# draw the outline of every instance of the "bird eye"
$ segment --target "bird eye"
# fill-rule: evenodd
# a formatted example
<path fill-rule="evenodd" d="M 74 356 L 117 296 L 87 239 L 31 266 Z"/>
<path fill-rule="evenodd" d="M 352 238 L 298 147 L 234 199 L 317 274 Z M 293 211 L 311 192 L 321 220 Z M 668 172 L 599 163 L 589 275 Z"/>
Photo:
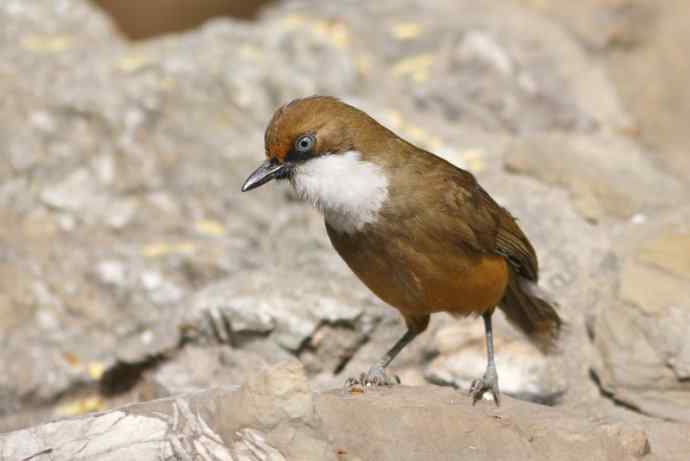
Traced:
<path fill-rule="evenodd" d="M 301 153 L 306 153 L 310 151 L 313 147 L 315 143 L 315 139 L 313 135 L 306 135 L 299 137 L 295 144 L 296 150 Z"/>

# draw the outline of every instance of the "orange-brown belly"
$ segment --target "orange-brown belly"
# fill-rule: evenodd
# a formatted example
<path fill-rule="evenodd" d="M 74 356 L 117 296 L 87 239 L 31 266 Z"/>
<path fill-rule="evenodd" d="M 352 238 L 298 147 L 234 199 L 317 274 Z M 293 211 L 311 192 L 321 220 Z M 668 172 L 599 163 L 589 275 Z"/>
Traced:
<path fill-rule="evenodd" d="M 505 292 L 509 277 L 508 264 L 503 256 L 467 252 L 456 247 L 443 252 L 418 251 L 411 247 L 401 247 L 389 244 L 367 245 L 365 240 L 330 235 L 334 246 L 355 274 L 381 299 L 405 314 L 414 315 L 447 312 L 458 315 L 480 314 L 494 308 L 501 300 Z"/>
<path fill-rule="evenodd" d="M 407 268 L 412 272 L 412 276 L 418 276 L 418 289 L 423 300 L 422 304 L 428 313 L 443 311 L 459 315 L 480 314 L 495 307 L 500 301 L 504 294 L 508 279 L 508 267 L 504 258 L 497 256 L 483 256 L 468 262 L 464 268 L 453 270 L 448 267 L 440 267 L 440 270 L 423 270 L 415 274 L 415 267 Z M 420 307 L 409 306 L 415 313 Z M 404 312 L 408 306 L 401 306 L 400 310 Z"/>

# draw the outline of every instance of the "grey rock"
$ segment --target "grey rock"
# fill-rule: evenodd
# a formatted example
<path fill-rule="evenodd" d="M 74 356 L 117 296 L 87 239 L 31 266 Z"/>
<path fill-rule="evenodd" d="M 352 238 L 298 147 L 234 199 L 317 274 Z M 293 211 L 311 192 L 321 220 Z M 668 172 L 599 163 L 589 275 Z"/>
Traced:
<path fill-rule="evenodd" d="M 204 317 L 210 319 L 212 330 L 217 332 L 222 342 L 231 343 L 230 335 L 234 332 L 241 333 L 269 333 L 275 328 L 275 320 L 270 313 L 270 307 L 257 303 L 254 298 L 236 298 L 235 285 L 228 287 L 227 283 L 209 286 L 195 295 L 190 313 L 191 321 L 202 322 Z"/>
<path fill-rule="evenodd" d="M 414 0 L 386 2 L 385 6 L 360 3 L 352 10 L 339 8 L 332 4 L 312 1 L 292 4 L 290 19 L 307 31 L 323 16 L 338 19 L 344 42 L 342 48 L 364 57 L 363 73 L 372 77 L 372 97 L 390 104 L 377 82 L 385 75 L 389 81 L 387 86 L 398 94 L 411 94 L 410 100 L 399 101 L 396 106 L 427 115 L 440 115 L 448 121 L 476 125 L 495 132 L 530 132 L 557 129 L 588 131 L 597 126 L 626 127 L 629 121 L 613 88 L 600 67 L 588 60 L 582 49 L 561 29 L 543 16 L 529 13 L 507 2 L 449 2 L 438 0 L 426 3 L 424 9 L 417 9 Z M 369 18 L 381 27 L 371 28 L 362 16 Z"/>
<path fill-rule="evenodd" d="M 636 459 L 635 455 L 626 449 L 616 433 L 572 417 L 557 410 L 508 398 L 499 411 L 491 402 L 480 403 L 473 407 L 467 396 L 445 388 L 413 388 L 402 387 L 369 392 L 360 395 L 324 394 L 318 399 L 317 408 L 326 428 L 333 430 L 334 445 L 356 454 L 364 459 L 409 460 L 425 457 L 442 460 L 459 459 L 551 459 L 555 456 L 562 460 L 595 459 Z M 391 435 L 397 443 L 391 444 Z"/>
<path fill-rule="evenodd" d="M 166 440 L 167 423 L 159 418 L 133 415 L 128 417 L 125 412 L 116 411 L 107 414 L 69 423 L 52 423 L 35 429 L 34 431 L 11 435 L 3 441 L 2 456 L 8 459 L 26 459 L 44 454 L 60 460 L 77 459 L 105 459 L 114 460 L 124 456 L 135 456 L 141 459 L 154 459 L 157 455 L 171 456 L 173 450 L 162 447 L 168 444 Z M 136 452 L 131 449 L 132 444 L 137 447 Z"/>
<path fill-rule="evenodd" d="M 79 211 L 84 208 L 87 202 L 96 193 L 97 189 L 95 185 L 92 181 L 92 177 L 88 170 L 83 168 L 75 171 L 71 174 L 62 182 L 52 187 L 44 189 L 41 195 L 41 199 L 45 204 L 58 209 L 70 211 Z"/>
<path fill-rule="evenodd" d="M 496 365 L 499 372 L 499 384 L 502 393 L 519 398 L 536 402 L 554 404 L 567 390 L 567 383 L 558 365 L 542 354 L 533 346 L 518 339 L 501 338 L 495 342 L 496 354 Z M 436 351 L 438 355 L 426 368 L 425 374 L 431 382 L 453 386 L 468 391 L 473 380 L 483 375 L 486 365 L 485 341 L 483 323 L 477 321 L 470 324 L 466 322 L 453 324 L 442 327 L 436 333 Z"/>
<path fill-rule="evenodd" d="M 335 453 L 318 427 L 313 398 L 303 371 L 299 365 L 292 361 L 254 375 L 250 382 L 238 390 L 232 387 L 220 388 L 122 408 L 111 412 L 50 423 L 39 427 L 0 436 L 0 455 L 5 459 L 23 459 L 43 453 L 57 460 L 92 459 L 119 459 L 123 457 L 142 460 L 167 458 L 190 459 L 254 460 L 269 459 L 262 455 L 286 454 L 286 459 L 324 460 L 335 459 Z M 250 404 L 244 412 L 239 412 L 241 406 Z"/>
<path fill-rule="evenodd" d="M 301 361 L 312 376 L 323 372 L 331 378 L 342 368 L 343 364 L 349 364 L 353 356 L 357 355 L 363 342 L 368 336 L 362 331 L 346 325 L 341 322 L 337 325 L 324 324 L 315 331 L 299 355 Z M 336 381 L 343 381 L 339 376 Z"/>
<path fill-rule="evenodd" d="M 147 400 L 196 391 L 215 386 L 227 387 L 241 384 L 250 376 L 265 366 L 266 362 L 261 355 L 243 350 L 225 350 L 224 346 L 206 347 L 201 347 L 190 345 L 177 353 L 174 360 L 164 361 L 155 371 L 145 378 L 142 399 Z"/>
<path fill-rule="evenodd" d="M 690 422 L 689 344 L 690 307 L 688 295 L 690 288 L 690 210 L 686 207 L 664 215 L 657 215 L 649 222 L 631 229 L 623 236 L 621 248 L 622 269 L 619 281 L 618 300 L 597 316 L 594 326 L 596 355 L 593 368 L 604 391 L 614 398 L 634 407 L 645 413 L 669 419 Z"/>
<path fill-rule="evenodd" d="M 96 274 L 100 282 L 108 285 L 112 285 L 116 287 L 121 287 L 127 282 L 127 270 L 126 266 L 123 262 L 115 260 L 107 260 L 99 263 L 96 267 Z"/>
<path fill-rule="evenodd" d="M 271 333 L 269 338 L 288 350 L 297 351 L 314 334 L 322 323 L 344 323 L 354 327 L 366 306 L 367 298 L 358 290 L 353 293 L 350 288 L 353 281 L 338 277 L 336 273 L 321 272 L 322 280 L 311 275 L 312 269 L 303 271 L 293 269 L 283 270 L 248 272 L 210 286 L 196 294 L 188 313 L 189 323 L 202 323 L 204 319 L 209 319 L 208 328 L 225 342 L 232 343 L 234 334 L 252 333 L 257 334 Z"/>
<path fill-rule="evenodd" d="M 156 271 L 146 271 L 140 274 L 140 281 L 144 288 L 149 294 L 150 299 L 156 304 L 172 304 L 181 300 L 184 294 L 184 291 L 173 283 L 164 279 L 162 275 Z"/>
<path fill-rule="evenodd" d="M 597 221 L 608 217 L 628 219 L 636 214 L 680 204 L 684 195 L 682 184 L 656 167 L 635 144 L 626 139 L 609 135 L 585 137 L 561 134 L 548 134 L 517 139 L 507 147 L 506 167 L 511 171 L 536 177 L 544 182 L 563 186 L 572 193 L 574 206 L 586 219 Z"/>
<path fill-rule="evenodd" d="M 684 26 L 683 18 L 688 14 L 690 6 L 683 0 L 673 0 L 662 2 L 651 0 L 623 0 L 612 2 L 601 0 L 588 0 L 576 3 L 565 0 L 549 0 L 539 4 L 540 11 L 553 17 L 574 33 L 588 47 L 597 50 L 596 54 L 606 69 L 610 79 L 618 91 L 626 109 L 635 120 L 632 132 L 646 144 L 654 148 L 652 154 L 670 172 L 682 181 L 690 176 L 690 158 L 685 154 L 688 141 L 688 131 L 683 121 L 688 118 L 690 103 L 690 93 L 684 83 L 690 74 L 690 65 L 680 58 L 690 45 L 690 34 Z"/>
<path fill-rule="evenodd" d="M 259 431 L 247 428 L 239 431 L 236 434 L 239 440 L 233 443 L 232 449 L 239 459 L 254 460 L 252 459 L 267 460 L 285 461 L 286 459 L 278 450 L 268 444 L 265 434 Z"/>
<path fill-rule="evenodd" d="M 120 229 L 126 226 L 133 218 L 137 208 L 133 200 L 112 198 L 103 190 L 102 185 L 98 183 L 94 173 L 85 168 L 79 168 L 62 181 L 54 185 L 46 187 L 41 193 L 41 201 L 48 206 L 69 214 L 63 215 L 67 218 L 79 215 L 81 219 L 88 222 L 98 220 L 115 229 Z M 74 225 L 66 224 L 62 226 L 73 230 Z"/>
<path fill-rule="evenodd" d="M 297 360 L 280 363 L 259 373 L 253 374 L 232 400 L 226 399 L 221 404 L 222 418 L 219 423 L 220 432 L 226 443 L 233 441 L 237 446 L 237 437 L 247 445 L 246 433 L 241 432 L 245 427 L 261 432 L 257 440 L 279 452 L 287 459 L 324 460 L 336 460 L 336 453 L 320 423 L 320 418 L 316 412 L 315 399 L 302 366 Z"/>
<path fill-rule="evenodd" d="M 644 431 L 647 434 L 650 447 L 654 447 L 653 453 L 661 459 L 677 460 L 682 460 L 690 450 L 688 434 L 690 434 L 690 425 L 667 422 L 662 422 L 655 419 L 651 419 L 645 422 L 633 425 L 631 429 Z"/>
<path fill-rule="evenodd" d="M 507 398 L 500 410 L 485 402 L 473 407 L 467 397 L 451 390 L 437 387 L 420 388 L 400 387 L 356 393 L 344 392 L 313 394 L 302 366 L 294 360 L 276 365 L 255 374 L 240 388 L 217 388 L 129 406 L 104 413 L 57 421 L 36 427 L 0 435 L 0 455 L 5 459 L 23 459 L 44 454 L 55 460 L 135 458 L 143 460 L 160 458 L 243 460 L 310 460 L 361 459 L 406 460 L 425 458 L 444 460 L 461 456 L 477 460 L 500 459 L 570 459 L 631 460 L 655 452 L 645 431 L 629 426 L 602 426 L 576 418 L 564 412 Z"/>

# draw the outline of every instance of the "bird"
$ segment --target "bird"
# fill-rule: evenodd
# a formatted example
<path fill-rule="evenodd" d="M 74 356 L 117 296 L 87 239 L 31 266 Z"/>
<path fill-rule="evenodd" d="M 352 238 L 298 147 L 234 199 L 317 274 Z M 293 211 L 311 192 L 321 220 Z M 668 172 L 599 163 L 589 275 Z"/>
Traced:
<path fill-rule="evenodd" d="M 431 314 L 445 312 L 454 317 L 481 316 L 484 322 L 487 362 L 483 376 L 473 381 L 468 391 L 474 404 L 488 393 L 499 407 L 500 394 L 494 354 L 492 316 L 498 306 L 509 322 L 525 333 L 528 339 L 546 354 L 555 351 L 563 323 L 555 304 L 538 284 L 538 261 L 534 248 L 511 214 L 490 196 L 471 173 L 401 138 L 365 112 L 334 97 L 317 95 L 294 100 L 276 109 L 265 132 L 265 161 L 242 183 L 241 192 L 252 190 L 273 180 L 288 180 L 298 197 L 313 204 L 323 215 L 327 234 L 334 248 L 356 276 L 380 299 L 400 312 L 407 329 L 404 334 L 368 371 L 348 380 L 347 385 L 384 386 L 399 383 L 397 377 L 388 375 L 386 369 L 401 350 L 427 329 Z"/>

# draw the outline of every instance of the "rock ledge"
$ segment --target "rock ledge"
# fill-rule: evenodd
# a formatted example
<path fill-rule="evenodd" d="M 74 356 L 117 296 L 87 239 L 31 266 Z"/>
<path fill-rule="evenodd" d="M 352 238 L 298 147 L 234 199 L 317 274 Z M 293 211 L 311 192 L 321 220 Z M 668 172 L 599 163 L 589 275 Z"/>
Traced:
<path fill-rule="evenodd" d="M 623 460 L 643 457 L 651 453 L 646 433 L 617 425 L 598 425 L 551 408 L 506 398 L 501 408 L 495 408 L 491 402 L 482 401 L 474 407 L 463 393 L 437 386 L 387 388 L 357 392 L 342 390 L 312 393 L 301 363 L 291 360 L 257 372 L 241 387 L 216 388 L 128 406 L 113 411 L 58 421 L 0 436 L 0 459 L 22 460 L 27 459 L 75 460 L 86 459 L 111 460 L 122 459 L 277 460 L 412 460 L 423 459 L 446 460 Z"/>

